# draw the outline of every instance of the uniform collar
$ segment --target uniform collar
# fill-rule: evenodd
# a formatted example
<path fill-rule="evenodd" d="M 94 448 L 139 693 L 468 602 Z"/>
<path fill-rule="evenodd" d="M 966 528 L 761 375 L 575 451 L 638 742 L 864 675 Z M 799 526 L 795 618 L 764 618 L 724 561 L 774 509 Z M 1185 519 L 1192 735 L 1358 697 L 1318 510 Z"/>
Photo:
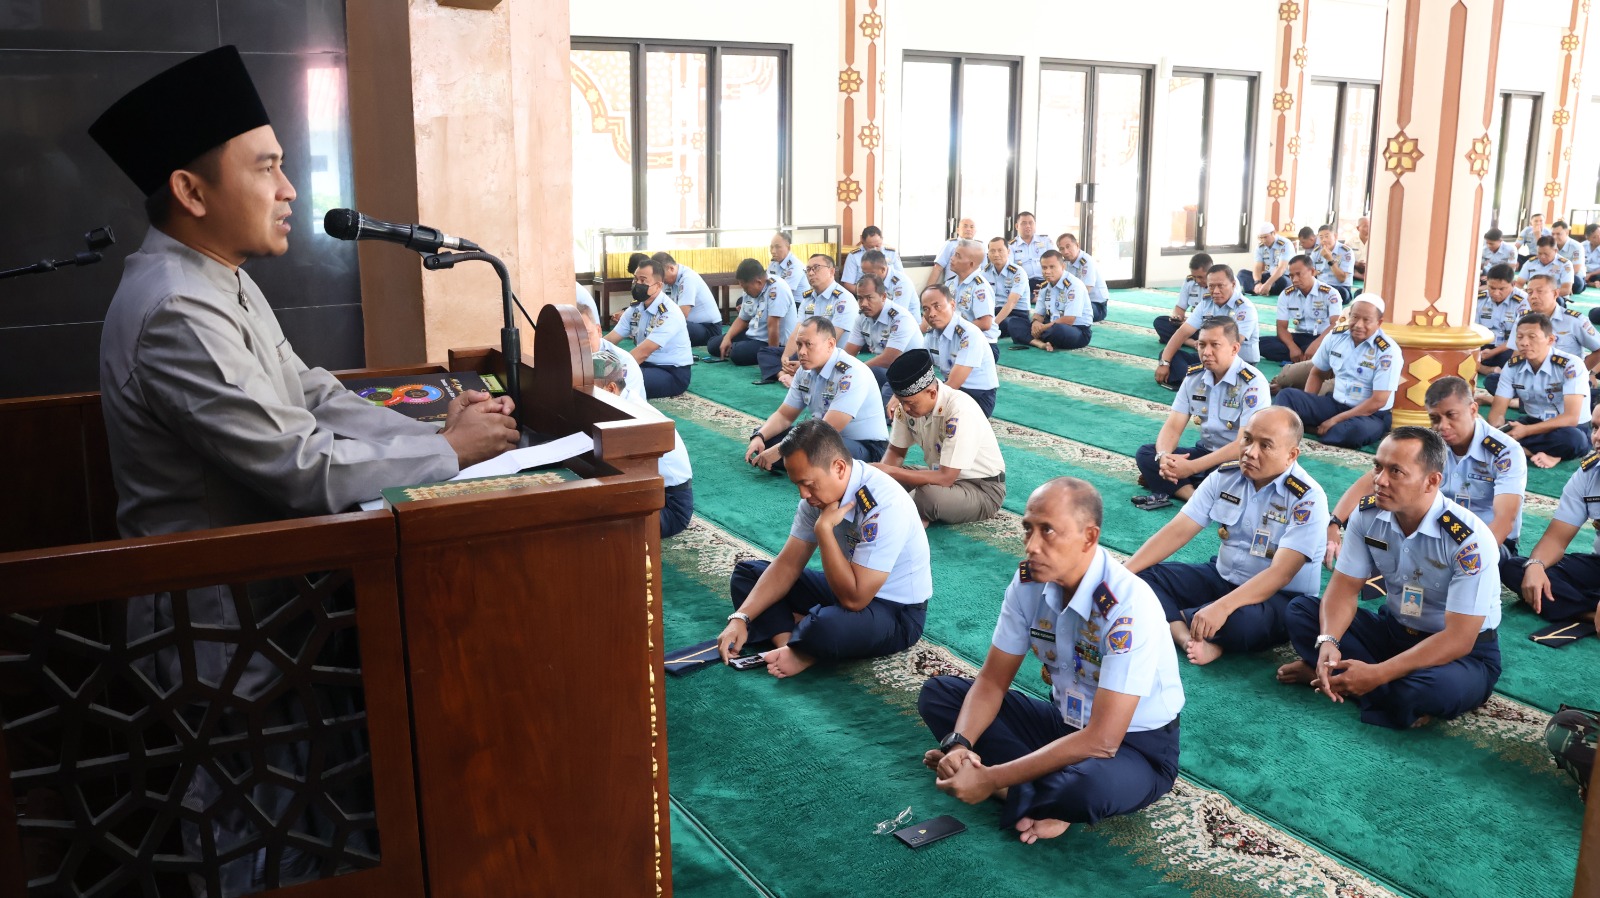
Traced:
<path fill-rule="evenodd" d="M 1281 494 L 1291 493 L 1286 485 L 1287 478 L 1295 477 L 1303 483 L 1306 478 L 1299 465 L 1295 462 L 1258 492 L 1264 492 L 1271 490 Z"/>
<path fill-rule="evenodd" d="M 1472 441 L 1464 457 L 1469 458 L 1474 458 L 1481 461 L 1493 461 L 1494 456 L 1484 444 L 1485 438 L 1492 435 L 1504 436 L 1488 425 L 1487 421 L 1480 415 L 1475 417 Z M 1449 449 L 1451 456 L 1455 455 L 1453 448 Z"/>
<path fill-rule="evenodd" d="M 182 259 L 187 266 L 201 273 L 203 277 L 220 291 L 228 293 L 238 293 L 249 279 L 242 269 L 232 269 L 213 258 L 181 242 L 155 227 L 150 227 L 139 251 L 151 255 L 171 255 Z"/>
<path fill-rule="evenodd" d="M 1422 517 L 1417 529 L 1412 535 L 1420 534 L 1431 538 L 1441 536 L 1441 531 L 1438 519 L 1443 510 L 1445 498 L 1442 492 L 1436 492 L 1433 500 L 1428 509 Z M 1391 524 L 1398 530 L 1399 526 L 1392 512 L 1380 509 L 1377 515 L 1377 520 L 1384 521 Z"/>
<path fill-rule="evenodd" d="M 1345 335 L 1350 339 L 1353 348 L 1358 348 L 1363 345 L 1368 344 L 1375 344 L 1379 337 L 1385 337 L 1381 325 L 1365 340 L 1358 342 L 1355 339 L 1352 331 L 1346 330 Z"/>
<path fill-rule="evenodd" d="M 1106 578 L 1107 562 L 1105 550 L 1097 545 L 1095 552 L 1095 557 L 1088 566 L 1080 583 L 1065 606 L 1086 621 L 1090 620 L 1095 611 L 1094 602 L 1095 595 Z M 1059 591 L 1062 587 L 1056 584 L 1051 584 L 1056 586 Z"/>
<path fill-rule="evenodd" d="M 958 331 L 963 320 L 958 313 L 953 311 L 949 322 L 946 327 L 938 331 L 940 337 L 944 339 L 953 339 Z"/>
<path fill-rule="evenodd" d="M 813 290 L 813 296 L 820 296 L 834 292 L 838 286 L 836 281 L 830 281 L 827 287 L 820 290 Z"/>
<path fill-rule="evenodd" d="M 826 380 L 831 380 L 833 374 L 839 362 L 842 361 L 845 354 L 842 346 L 836 344 L 836 348 L 822 368 L 815 372 L 815 376 L 819 379 Z"/>
<path fill-rule="evenodd" d="M 1236 354 L 1235 358 L 1230 366 L 1221 378 L 1212 379 L 1212 384 L 1234 384 L 1240 381 L 1239 373 L 1246 363 L 1240 355 Z M 1207 369 L 1202 369 L 1204 375 L 1210 376 L 1211 372 Z"/>
<path fill-rule="evenodd" d="M 969 283 L 982 280 L 982 268 L 975 270 L 972 274 L 965 278 L 958 278 L 957 286 L 963 286 Z M 952 270 L 952 275 L 956 274 Z"/>
<path fill-rule="evenodd" d="M 1066 290 L 1069 284 L 1069 275 L 1064 269 L 1062 276 L 1057 282 L 1047 282 L 1046 286 L 1059 290 Z"/>
<path fill-rule="evenodd" d="M 891 309 L 895 308 L 895 303 L 891 300 L 886 299 L 879 314 L 871 320 L 881 324 L 887 324 L 890 314 Z"/>
<path fill-rule="evenodd" d="M 930 417 L 936 417 L 945 415 L 953 396 L 957 391 L 948 387 L 943 381 L 935 380 L 938 385 L 936 403 Z"/>

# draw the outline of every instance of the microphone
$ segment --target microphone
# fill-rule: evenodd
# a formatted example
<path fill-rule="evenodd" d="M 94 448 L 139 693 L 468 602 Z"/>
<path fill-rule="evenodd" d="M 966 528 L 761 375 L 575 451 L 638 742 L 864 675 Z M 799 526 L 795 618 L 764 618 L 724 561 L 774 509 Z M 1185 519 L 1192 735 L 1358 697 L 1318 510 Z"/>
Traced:
<path fill-rule="evenodd" d="M 325 214 L 324 229 L 327 234 L 341 240 L 381 240 L 400 244 L 419 253 L 432 254 L 442 250 L 479 251 L 480 247 L 467 239 L 450 236 L 436 229 L 418 224 L 397 224 L 371 218 L 352 209 L 334 208 Z"/>

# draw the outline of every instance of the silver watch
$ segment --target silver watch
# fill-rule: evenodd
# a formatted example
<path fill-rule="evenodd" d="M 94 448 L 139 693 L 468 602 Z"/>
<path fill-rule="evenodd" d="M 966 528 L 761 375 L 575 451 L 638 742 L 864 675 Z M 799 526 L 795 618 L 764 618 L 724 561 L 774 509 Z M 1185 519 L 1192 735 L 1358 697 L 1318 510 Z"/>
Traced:
<path fill-rule="evenodd" d="M 740 620 L 748 625 L 751 621 L 750 615 L 740 611 L 735 611 L 728 616 L 726 620 L 730 621 L 730 622 L 736 619 Z"/>
<path fill-rule="evenodd" d="M 1328 634 L 1320 634 L 1315 641 L 1314 646 L 1319 652 L 1323 645 L 1329 643 L 1333 644 L 1336 649 L 1339 648 L 1339 642 L 1337 638 Z"/>

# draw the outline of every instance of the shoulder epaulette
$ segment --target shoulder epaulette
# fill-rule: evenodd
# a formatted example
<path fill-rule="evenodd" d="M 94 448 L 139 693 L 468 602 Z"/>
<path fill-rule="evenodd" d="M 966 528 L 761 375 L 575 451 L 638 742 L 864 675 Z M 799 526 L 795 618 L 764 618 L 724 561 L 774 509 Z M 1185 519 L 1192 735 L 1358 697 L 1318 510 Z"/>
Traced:
<path fill-rule="evenodd" d="M 863 485 L 855 492 L 856 503 L 859 514 L 865 514 L 876 508 L 878 503 L 876 502 L 875 498 L 867 486 Z"/>
<path fill-rule="evenodd" d="M 1358 510 L 1367 510 L 1376 507 L 1377 503 L 1377 496 L 1374 494 L 1363 497 L 1358 504 Z"/>
<path fill-rule="evenodd" d="M 812 297 L 814 294 L 814 290 L 808 288 L 802 293 L 802 297 Z"/>
<path fill-rule="evenodd" d="M 1347 323 L 1338 325 L 1333 328 L 1333 333 L 1344 333 L 1350 331 L 1350 325 Z"/>
<path fill-rule="evenodd" d="M 1230 461 L 1217 467 L 1216 471 L 1229 472 L 1240 470 L 1240 463 L 1237 461 Z"/>
<path fill-rule="evenodd" d="M 1525 361 L 1524 357 L 1520 353 L 1516 353 L 1508 360 L 1507 365 L 1519 364 Z"/>
<path fill-rule="evenodd" d="M 1019 563 L 1018 572 L 1018 577 L 1019 581 L 1024 583 L 1033 582 L 1030 564 L 1026 559 Z"/>
<path fill-rule="evenodd" d="M 1478 299 L 1485 299 L 1489 298 L 1488 290 L 1481 291 L 1477 296 Z"/>
<path fill-rule="evenodd" d="M 1020 270 L 1015 263 L 1007 263 L 1006 271 L 1015 273 Z"/>
<path fill-rule="evenodd" d="M 845 360 L 841 360 L 835 364 L 835 370 L 838 372 L 843 372 L 849 370 L 849 365 Z"/>
<path fill-rule="evenodd" d="M 1473 530 L 1448 510 L 1441 513 L 1438 520 L 1444 528 L 1446 533 L 1458 544 L 1464 543 L 1472 534 Z"/>
<path fill-rule="evenodd" d="M 1256 375 L 1252 369 L 1248 367 L 1241 367 L 1239 373 L 1241 378 L 1247 383 L 1255 379 Z"/>
<path fill-rule="evenodd" d="M 1582 317 L 1582 313 L 1575 309 L 1569 308 L 1564 310 L 1566 315 L 1573 317 Z"/>
<path fill-rule="evenodd" d="M 1504 452 L 1506 448 L 1505 444 L 1492 435 L 1486 435 L 1482 440 L 1481 445 L 1488 449 L 1491 455 L 1497 456 Z"/>
<path fill-rule="evenodd" d="M 1311 487 L 1307 484 L 1291 474 L 1285 480 L 1285 484 L 1294 495 L 1298 498 L 1304 497 Z"/>
<path fill-rule="evenodd" d="M 1376 337 L 1373 344 L 1380 350 L 1387 350 L 1391 345 L 1387 339 L 1380 332 Z"/>
<path fill-rule="evenodd" d="M 1565 367 L 1568 363 L 1567 357 L 1558 353 L 1552 352 L 1550 358 L 1551 365 L 1552 364 L 1559 367 Z"/>
<path fill-rule="evenodd" d="M 1600 452 L 1594 452 L 1582 460 L 1580 464 L 1580 470 L 1588 471 L 1600 463 Z"/>
<path fill-rule="evenodd" d="M 1228 304 L 1237 306 L 1243 308 L 1247 300 L 1245 298 L 1241 293 L 1231 298 Z"/>
<path fill-rule="evenodd" d="M 1187 376 L 1195 375 L 1204 369 L 1203 363 L 1191 366 L 1187 371 Z"/>

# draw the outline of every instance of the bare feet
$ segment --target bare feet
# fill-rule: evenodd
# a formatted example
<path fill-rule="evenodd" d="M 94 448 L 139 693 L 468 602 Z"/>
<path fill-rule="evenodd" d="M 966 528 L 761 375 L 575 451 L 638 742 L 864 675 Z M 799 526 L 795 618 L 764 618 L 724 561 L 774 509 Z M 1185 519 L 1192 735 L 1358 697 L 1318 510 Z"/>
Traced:
<path fill-rule="evenodd" d="M 1041 839 L 1049 839 L 1058 837 L 1066 832 L 1071 825 L 1065 821 L 1050 819 L 1035 820 L 1031 818 L 1025 817 L 1016 822 L 1015 828 L 1019 833 L 1020 840 L 1025 844 L 1032 844 Z"/>
<path fill-rule="evenodd" d="M 783 386 L 788 387 L 792 386 L 793 382 L 793 375 L 788 373 L 783 373 L 779 375 L 778 380 Z"/>
<path fill-rule="evenodd" d="M 1425 727 L 1431 723 L 1433 719 L 1430 715 L 1421 715 L 1411 725 L 1412 729 Z"/>
<path fill-rule="evenodd" d="M 1192 640 L 1187 644 L 1186 649 L 1189 661 L 1196 665 L 1206 665 L 1222 656 L 1223 650 L 1215 643 L 1204 640 Z"/>
<path fill-rule="evenodd" d="M 1316 678 L 1314 669 L 1302 660 L 1296 660 L 1280 667 L 1276 673 L 1276 679 L 1281 683 L 1289 685 L 1310 685 Z"/>
<path fill-rule="evenodd" d="M 1541 452 L 1530 456 L 1529 461 L 1537 467 L 1546 469 L 1554 467 L 1559 463 L 1559 459 L 1545 453 Z"/>
<path fill-rule="evenodd" d="M 1042 340 L 1036 339 L 1031 341 L 1032 346 L 1043 350 L 1047 352 L 1051 352 L 1055 351 L 1055 347 L 1052 344 Z"/>
<path fill-rule="evenodd" d="M 1182 620 L 1169 622 L 1169 630 L 1173 638 L 1176 647 L 1181 651 L 1186 648 L 1192 637 L 1186 622 Z"/>
<path fill-rule="evenodd" d="M 764 654 L 767 664 L 767 672 L 776 678 L 785 678 L 794 676 L 804 671 L 815 663 L 815 659 L 784 646 L 768 652 Z"/>

